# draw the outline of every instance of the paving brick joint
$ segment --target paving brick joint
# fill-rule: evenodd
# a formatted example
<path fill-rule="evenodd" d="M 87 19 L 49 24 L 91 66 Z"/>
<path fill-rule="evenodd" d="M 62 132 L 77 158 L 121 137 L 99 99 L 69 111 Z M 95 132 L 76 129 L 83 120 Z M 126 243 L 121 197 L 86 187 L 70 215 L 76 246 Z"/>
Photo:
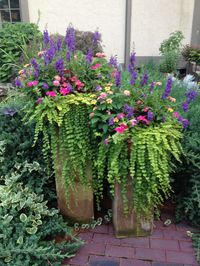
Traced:
<path fill-rule="evenodd" d="M 166 228 L 161 221 L 155 221 L 155 227 L 152 235 L 148 237 L 143 237 L 137 238 L 135 237 L 119 239 L 115 238 L 112 225 L 103 225 L 98 227 L 93 230 L 81 231 L 78 236 L 85 241 L 85 245 L 79 250 L 74 258 L 64 261 L 62 265 L 79 266 L 195 266 L 200 265 L 196 260 L 191 238 L 187 236 L 187 231 L 191 231 L 194 229 L 183 223 L 177 225 L 172 224 Z"/>

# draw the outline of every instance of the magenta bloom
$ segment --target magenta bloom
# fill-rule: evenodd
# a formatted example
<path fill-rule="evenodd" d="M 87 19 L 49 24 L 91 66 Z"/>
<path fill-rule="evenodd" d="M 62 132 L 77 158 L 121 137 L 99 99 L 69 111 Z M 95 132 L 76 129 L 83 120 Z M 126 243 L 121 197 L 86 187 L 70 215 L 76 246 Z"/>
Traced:
<path fill-rule="evenodd" d="M 100 96 L 96 99 L 99 100 L 103 100 L 107 97 L 107 93 L 102 92 L 101 94 L 100 92 Z"/>
<path fill-rule="evenodd" d="M 27 87 L 32 87 L 33 85 L 33 83 L 32 82 L 28 82 L 27 85 Z"/>
<path fill-rule="evenodd" d="M 48 91 L 47 93 L 46 91 L 46 95 L 52 97 L 56 97 L 56 92 L 54 91 Z"/>
<path fill-rule="evenodd" d="M 124 132 L 128 127 L 128 126 L 124 124 L 120 124 L 120 126 L 115 128 L 114 130 L 118 133 L 120 134 Z"/>
<path fill-rule="evenodd" d="M 38 81 L 34 80 L 33 82 L 32 80 L 32 85 L 35 86 L 39 85 L 38 84 Z"/>
<path fill-rule="evenodd" d="M 109 139 L 107 137 L 104 141 L 104 144 L 107 145 L 109 144 Z"/>
<path fill-rule="evenodd" d="M 66 95 L 70 93 L 70 91 L 66 86 L 65 88 L 61 88 L 60 91 L 60 92 L 62 95 Z"/>
<path fill-rule="evenodd" d="M 96 70 L 97 69 L 102 65 L 98 63 L 92 66 L 91 67 L 92 70 Z"/>
<path fill-rule="evenodd" d="M 177 112 L 173 112 L 173 116 L 176 118 L 179 118 L 180 115 L 179 112 L 175 111 Z"/>
<path fill-rule="evenodd" d="M 138 115 L 137 120 L 143 122 L 147 125 L 149 125 L 150 122 L 147 120 L 145 116 L 139 116 Z"/>
<path fill-rule="evenodd" d="M 125 115 L 124 113 L 119 113 L 117 116 L 118 119 L 121 119 L 126 116 Z"/>

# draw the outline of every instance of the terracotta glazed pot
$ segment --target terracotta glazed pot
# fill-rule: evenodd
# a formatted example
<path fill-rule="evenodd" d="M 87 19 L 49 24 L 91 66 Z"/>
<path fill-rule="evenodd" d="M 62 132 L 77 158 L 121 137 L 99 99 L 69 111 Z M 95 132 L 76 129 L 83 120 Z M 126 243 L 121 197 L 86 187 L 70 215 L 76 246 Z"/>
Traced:
<path fill-rule="evenodd" d="M 129 211 L 126 215 L 124 212 L 124 206 L 122 198 L 122 187 L 119 183 L 115 183 L 115 193 L 113 201 L 113 223 L 114 227 L 115 235 L 117 238 L 121 238 L 133 236 L 139 237 L 140 236 L 148 236 L 152 234 L 153 228 L 153 211 L 150 211 L 148 216 L 146 215 L 142 215 L 138 216 L 136 212 L 133 209 L 132 202 L 132 194 L 133 196 L 132 190 L 133 190 L 131 177 L 128 179 L 127 188 L 127 196 L 129 204 Z"/>

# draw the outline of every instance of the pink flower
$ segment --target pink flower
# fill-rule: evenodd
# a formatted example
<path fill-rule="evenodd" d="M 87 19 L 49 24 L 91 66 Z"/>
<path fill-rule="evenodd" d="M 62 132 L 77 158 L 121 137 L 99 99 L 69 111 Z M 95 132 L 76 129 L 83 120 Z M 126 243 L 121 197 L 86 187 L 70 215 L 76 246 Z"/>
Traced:
<path fill-rule="evenodd" d="M 80 80 L 76 80 L 78 81 L 75 81 L 75 84 L 77 87 L 78 92 L 83 86 L 84 88 L 84 82 L 83 84 Z"/>
<path fill-rule="evenodd" d="M 61 79 L 62 78 L 58 75 L 57 74 L 54 78 L 55 80 L 60 81 Z"/>
<path fill-rule="evenodd" d="M 148 112 L 149 108 L 147 107 L 146 106 L 143 110 L 144 112 Z"/>
<path fill-rule="evenodd" d="M 126 116 L 125 115 L 124 113 L 119 113 L 117 116 L 118 119 L 121 119 Z"/>
<path fill-rule="evenodd" d="M 137 124 L 137 120 L 136 119 L 132 119 L 130 120 L 131 126 L 136 126 Z"/>
<path fill-rule="evenodd" d="M 151 123 L 145 118 L 147 117 L 144 116 L 139 116 L 138 115 L 137 120 L 145 123 L 148 125 Z"/>
<path fill-rule="evenodd" d="M 52 97 L 56 97 L 56 92 L 54 91 L 48 91 L 47 93 L 46 91 L 46 95 Z"/>
<path fill-rule="evenodd" d="M 38 54 L 39 57 L 42 57 L 45 52 L 46 51 L 39 51 Z"/>
<path fill-rule="evenodd" d="M 27 83 L 27 87 L 32 87 L 33 85 L 32 81 Z"/>
<path fill-rule="evenodd" d="M 102 92 L 101 94 L 100 92 L 99 98 L 98 96 L 97 100 L 103 100 L 107 97 L 107 93 Z"/>
<path fill-rule="evenodd" d="M 42 98 L 38 98 L 36 101 L 36 104 L 38 104 L 42 103 L 43 99 Z"/>
<path fill-rule="evenodd" d="M 107 145 L 109 144 L 109 138 L 107 138 L 104 140 L 104 144 Z"/>
<path fill-rule="evenodd" d="M 124 132 L 124 129 L 125 131 L 128 127 L 128 126 L 124 124 L 120 124 L 120 126 L 115 128 L 114 130 L 118 133 L 120 134 Z"/>
<path fill-rule="evenodd" d="M 39 85 L 38 84 L 38 81 L 34 80 L 33 82 L 32 80 L 32 85 L 35 86 Z"/>
<path fill-rule="evenodd" d="M 101 58 L 107 57 L 106 56 L 106 54 L 104 53 L 99 53 L 101 52 L 97 53 L 96 52 L 96 57 Z"/>
<path fill-rule="evenodd" d="M 73 76 L 73 77 L 69 79 L 73 82 L 77 81 L 77 77 L 75 76 Z"/>
<path fill-rule="evenodd" d="M 70 92 L 70 90 L 66 87 L 63 88 L 63 86 L 60 90 L 60 93 L 63 95 L 69 94 Z"/>
<path fill-rule="evenodd" d="M 102 65 L 98 63 L 92 66 L 91 67 L 92 70 L 96 70 L 97 69 Z"/>
<path fill-rule="evenodd" d="M 59 86 L 60 84 L 61 83 L 57 80 L 54 80 L 53 83 L 54 86 Z"/>
<path fill-rule="evenodd" d="M 179 118 L 180 116 L 179 112 L 175 111 L 177 112 L 173 112 L 173 116 L 176 118 Z"/>

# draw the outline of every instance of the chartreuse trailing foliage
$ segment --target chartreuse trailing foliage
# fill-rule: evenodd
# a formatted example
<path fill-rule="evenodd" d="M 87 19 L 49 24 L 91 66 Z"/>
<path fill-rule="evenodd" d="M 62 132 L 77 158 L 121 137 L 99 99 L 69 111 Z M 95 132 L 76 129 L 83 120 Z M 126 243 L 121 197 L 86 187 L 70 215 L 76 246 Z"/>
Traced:
<path fill-rule="evenodd" d="M 168 197 L 171 189 L 169 174 L 173 167 L 171 160 L 173 156 L 178 161 L 182 150 L 180 144 L 181 135 L 179 126 L 176 126 L 168 124 L 163 124 L 159 126 L 150 126 L 147 128 L 136 128 L 130 132 L 125 134 L 117 134 L 113 135 L 113 142 L 106 146 L 102 142 L 99 147 L 97 163 L 98 173 L 97 183 L 102 184 L 104 176 L 103 174 L 107 159 L 108 161 L 108 181 L 110 185 L 110 189 L 113 196 L 114 196 L 114 186 L 116 182 L 122 185 L 122 195 L 124 202 L 125 213 L 128 211 L 127 196 L 126 198 L 128 178 L 131 178 L 133 187 L 133 205 L 138 214 L 148 214 L 152 209 L 157 207 L 162 203 L 164 199 Z M 98 194 L 101 198 L 102 185 L 100 185 L 100 191 Z"/>
<path fill-rule="evenodd" d="M 44 157 L 48 160 L 49 149 L 51 151 L 53 164 L 55 172 L 60 164 L 62 166 L 62 175 L 65 177 L 66 187 L 73 187 L 74 181 L 78 177 L 81 183 L 86 185 L 88 184 L 86 176 L 86 172 L 87 162 L 92 159 L 91 133 L 90 132 L 88 110 L 87 105 L 90 105 L 93 95 L 79 94 L 77 95 L 71 94 L 67 98 L 61 97 L 54 100 L 44 98 L 43 104 L 37 106 L 33 115 L 28 119 L 36 121 L 35 134 L 35 142 L 36 142 L 40 133 L 43 135 L 43 151 Z M 66 157 L 66 161 L 62 159 Z"/>

